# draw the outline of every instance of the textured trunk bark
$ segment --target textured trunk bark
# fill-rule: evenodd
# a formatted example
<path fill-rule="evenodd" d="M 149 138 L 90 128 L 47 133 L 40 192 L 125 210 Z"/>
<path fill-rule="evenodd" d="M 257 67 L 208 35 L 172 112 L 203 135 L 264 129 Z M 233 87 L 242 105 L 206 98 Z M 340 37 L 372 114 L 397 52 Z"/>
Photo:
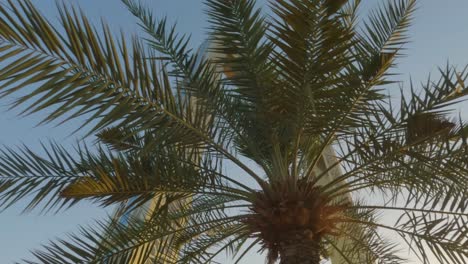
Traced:
<path fill-rule="evenodd" d="M 298 232 L 292 235 L 290 239 L 281 243 L 280 258 L 280 264 L 320 264 L 320 252 L 319 239 L 310 239 L 310 236 L 302 232 Z"/>

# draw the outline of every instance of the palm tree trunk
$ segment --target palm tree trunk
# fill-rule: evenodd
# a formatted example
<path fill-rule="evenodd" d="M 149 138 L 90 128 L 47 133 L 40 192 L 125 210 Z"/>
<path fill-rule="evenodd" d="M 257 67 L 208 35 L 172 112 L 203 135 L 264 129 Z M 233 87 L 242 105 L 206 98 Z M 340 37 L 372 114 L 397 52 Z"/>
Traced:
<path fill-rule="evenodd" d="M 319 239 L 311 239 L 307 232 L 299 231 L 291 234 L 290 238 L 283 241 L 280 246 L 280 264 L 319 264 L 321 259 L 320 256 L 320 252 Z"/>

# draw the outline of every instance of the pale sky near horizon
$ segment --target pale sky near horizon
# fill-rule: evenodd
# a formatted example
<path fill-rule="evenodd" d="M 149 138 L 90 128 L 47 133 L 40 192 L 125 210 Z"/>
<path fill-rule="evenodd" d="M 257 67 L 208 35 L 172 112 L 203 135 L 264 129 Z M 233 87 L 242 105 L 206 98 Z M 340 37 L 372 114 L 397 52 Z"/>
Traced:
<path fill-rule="evenodd" d="M 417 83 L 425 80 L 429 73 L 436 73 L 437 66 L 445 66 L 448 60 L 452 64 L 461 67 L 468 64 L 468 0 L 420 0 L 418 9 L 410 32 L 412 36 L 407 52 L 408 56 L 400 60 L 398 71 L 401 75 L 401 79 L 407 81 L 411 77 Z M 26 257 L 30 257 L 29 250 L 39 248 L 42 243 L 57 237 L 64 237 L 65 233 L 77 231 L 77 225 L 91 223 L 92 219 L 104 216 L 106 212 L 88 204 L 83 204 L 78 207 L 57 215 L 50 215 L 42 216 L 35 212 L 25 215 L 19 215 L 20 208 L 16 207 L 0 213 L 0 264 L 8 264 Z M 69 143 L 73 142 L 69 135 L 79 122 L 74 121 L 58 128 L 51 125 L 34 127 L 42 116 L 38 115 L 20 119 L 12 112 L 6 112 L 8 100 L 0 100 L 0 145 L 12 146 L 24 143 L 34 149 L 38 149 L 40 140 L 54 139 Z M 192 45 L 194 49 L 205 40 L 206 17 L 203 11 L 203 5 L 201 0 L 143 0 L 159 15 L 165 14 L 173 21 L 178 21 L 179 32 L 192 34 Z M 112 25 L 112 29 L 116 32 L 121 28 L 129 34 L 139 31 L 135 20 L 118 0 L 68 0 L 68 2 L 81 7 L 85 14 L 93 21 L 97 23 L 101 17 Z M 55 0 L 37 0 L 33 1 L 46 16 L 53 22 L 57 21 L 57 14 L 55 6 Z M 263 263 L 263 258 L 256 254 L 252 254 L 241 263 Z M 364 7 L 384 2 L 384 0 L 364 0 Z M 463 106 L 462 110 L 466 116 L 468 106 Z M 265 5 L 266 0 L 258 0 L 259 5 Z M 1 4 L 7 0 L 0 0 Z M 364 8 L 361 13 L 366 13 Z"/>

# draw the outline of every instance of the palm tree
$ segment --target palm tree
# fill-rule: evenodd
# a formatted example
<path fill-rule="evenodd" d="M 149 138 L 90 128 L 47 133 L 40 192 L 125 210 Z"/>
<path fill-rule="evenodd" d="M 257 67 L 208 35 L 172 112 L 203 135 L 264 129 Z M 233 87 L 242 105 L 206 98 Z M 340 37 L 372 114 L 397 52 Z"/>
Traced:
<path fill-rule="evenodd" d="M 30 197 L 26 209 L 63 210 L 83 200 L 89 200 L 101 206 L 120 205 L 119 213 L 146 209 L 146 219 L 129 218 L 125 224 L 106 219 L 34 252 L 37 263 L 170 263 L 166 256 L 177 256 L 173 263 L 209 263 L 225 251 L 237 262 L 256 246 L 266 252 L 268 263 L 316 264 L 334 254 L 340 257 L 333 263 L 407 263 L 398 250 L 401 245 L 381 234 L 386 231 L 400 237 L 424 263 L 429 263 L 430 252 L 442 263 L 466 263 L 468 256 L 468 209 L 466 205 L 468 182 L 468 153 L 467 130 L 461 118 L 450 119 L 450 110 L 468 94 L 465 82 L 468 72 L 451 67 L 441 68 L 439 80 L 430 79 L 419 89 L 402 90 L 397 100 L 388 97 L 388 88 L 399 84 L 394 79 L 394 68 L 407 40 L 407 32 L 416 4 L 416 0 L 392 0 L 361 20 L 356 14 L 361 1 L 299 0 L 270 0 L 270 16 L 255 8 L 255 0 L 205 0 L 215 58 L 207 58 L 191 52 L 188 38 L 175 33 L 174 27 L 168 27 L 165 19 L 157 20 L 148 9 L 130 0 L 122 1 L 138 19 L 147 36 L 144 43 L 139 38 L 114 37 L 106 25 L 99 30 L 92 26 L 83 14 L 67 6 L 59 6 L 61 27 L 54 27 L 35 8 L 30 1 L 10 1 L 0 7 L 0 75 L 2 96 L 19 95 L 12 107 L 22 107 L 24 115 L 48 110 L 43 122 L 81 120 L 84 124 L 77 129 L 96 136 L 96 147 L 80 143 L 72 152 L 53 142 L 44 146 L 44 157 L 26 147 L 2 150 L 0 158 L 0 205 L 4 209 Z M 399 215 L 396 224 L 388 224 L 378 218 L 381 211 Z"/>

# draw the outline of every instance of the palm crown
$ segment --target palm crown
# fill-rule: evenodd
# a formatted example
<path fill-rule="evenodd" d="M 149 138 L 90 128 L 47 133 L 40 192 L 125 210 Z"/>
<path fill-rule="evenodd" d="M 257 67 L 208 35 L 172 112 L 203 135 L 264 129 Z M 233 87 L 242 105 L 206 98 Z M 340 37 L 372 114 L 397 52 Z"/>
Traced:
<path fill-rule="evenodd" d="M 227 250 L 237 262 L 257 245 L 267 252 L 269 263 L 316 263 L 331 257 L 334 263 L 405 263 L 394 242 L 378 234 L 384 229 L 402 237 L 423 262 L 428 263 L 430 251 L 443 263 L 465 263 L 468 256 L 466 191 L 468 187 L 467 130 L 460 119 L 448 119 L 448 108 L 461 101 L 468 91 L 464 83 L 468 73 L 451 67 L 440 69 L 440 80 L 430 80 L 419 90 L 402 91 L 398 101 L 389 99 L 386 88 L 396 84 L 392 77 L 392 70 L 407 41 L 407 30 L 416 4 L 416 0 L 394 0 L 374 11 L 363 21 L 356 14 L 361 1 L 297 0 L 271 0 L 269 16 L 256 9 L 254 0 L 205 0 L 210 27 L 211 57 L 191 52 L 188 37 L 178 35 L 164 20 L 157 20 L 148 9 L 130 0 L 123 0 L 147 34 L 145 41 L 114 36 L 106 25 L 96 30 L 81 13 L 64 6 L 59 6 L 61 27 L 57 29 L 43 17 L 29 1 L 10 1 L 0 7 L 0 74 L 2 95 L 21 94 L 12 107 L 23 107 L 25 115 L 49 109 L 43 122 L 64 121 L 80 117 L 88 135 L 97 135 L 97 149 L 82 142 L 73 154 L 54 142 L 44 148 L 46 155 L 42 157 L 27 148 L 2 150 L 0 167 L 0 205 L 5 208 L 31 196 L 27 209 L 61 210 L 87 198 L 101 206 L 120 205 L 118 215 L 137 209 L 148 211 L 145 219 L 132 218 L 124 225 L 111 219 L 83 229 L 69 239 L 55 242 L 34 253 L 39 263 L 208 263 Z M 380 211 L 390 211 L 401 215 L 395 225 L 384 224 L 377 217 Z M 242 171 L 242 175 L 233 175 L 226 169 L 236 167 Z M 35 85 L 28 93 L 20 92 Z"/>

